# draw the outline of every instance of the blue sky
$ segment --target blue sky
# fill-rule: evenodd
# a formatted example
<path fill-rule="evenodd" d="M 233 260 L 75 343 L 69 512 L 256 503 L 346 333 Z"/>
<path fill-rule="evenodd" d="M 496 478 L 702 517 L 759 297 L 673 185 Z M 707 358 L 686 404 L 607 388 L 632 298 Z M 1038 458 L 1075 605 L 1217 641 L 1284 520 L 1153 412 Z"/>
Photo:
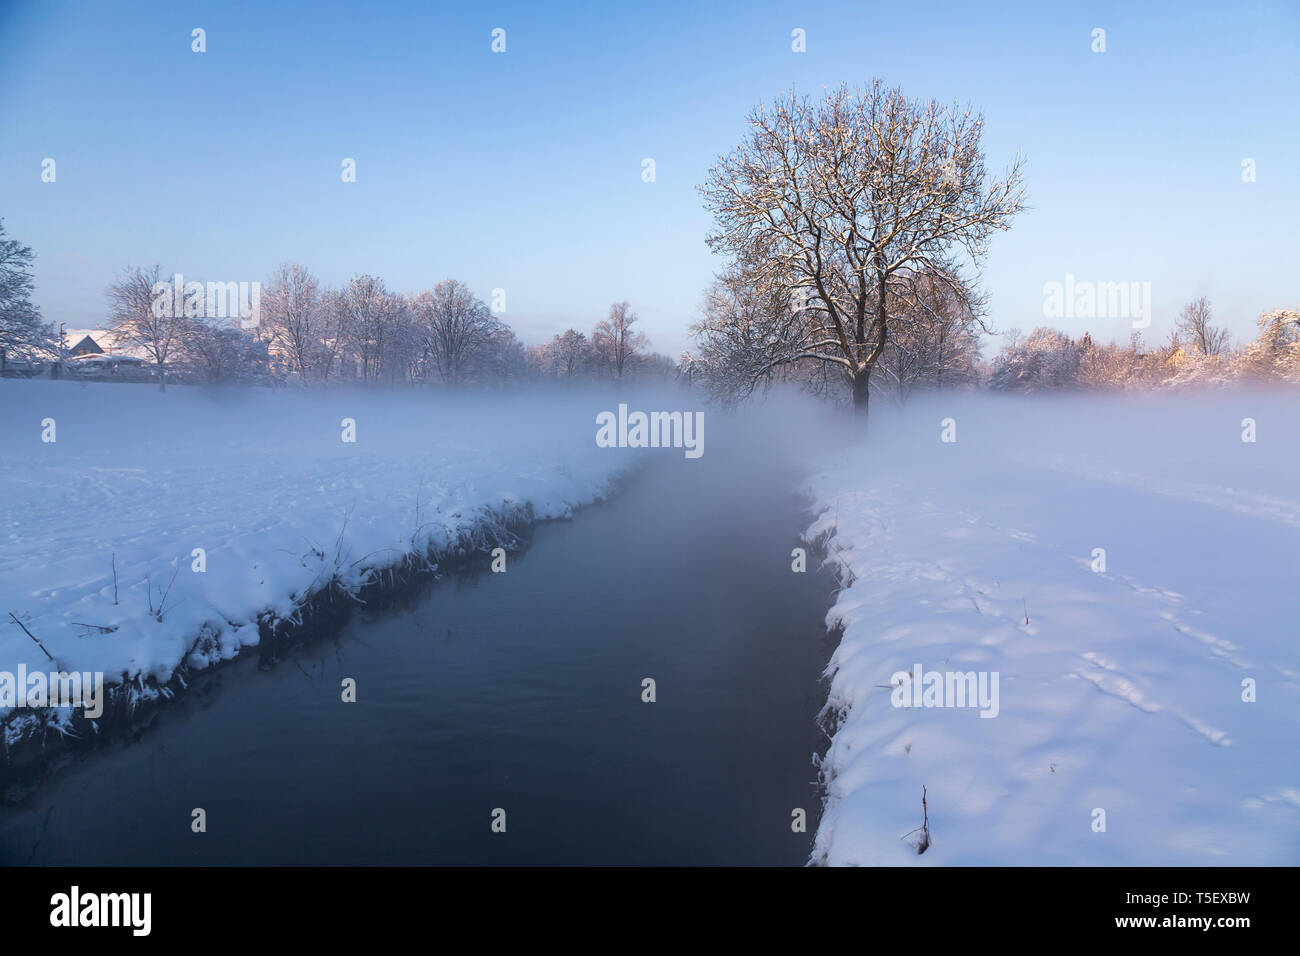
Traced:
<path fill-rule="evenodd" d="M 793 86 L 802 93 L 879 76 L 913 96 L 970 102 L 986 115 L 985 152 L 993 169 L 1024 153 L 1031 209 L 994 242 L 982 276 L 996 327 L 1030 329 L 1043 320 L 1043 283 L 1065 278 L 1152 282 L 1155 312 L 1148 338 L 1162 338 L 1183 301 L 1205 293 L 1236 336 L 1249 335 L 1259 311 L 1300 303 L 1300 4 L 1039 4 L 683 3 L 73 3 L 0 1 L 0 217 L 37 252 L 37 300 L 48 319 L 79 328 L 102 323 L 104 287 L 126 266 L 154 263 L 197 279 L 264 280 L 280 261 L 300 260 L 330 284 L 367 271 L 412 294 L 452 275 L 484 297 L 505 288 L 508 320 L 530 344 L 572 325 L 588 331 L 615 300 L 630 300 L 657 350 L 677 354 L 717 261 L 703 243 L 710 221 L 696 190 L 714 159 L 740 140 L 749 108 Z M 1051 324 L 1101 339 L 1128 338 L 1126 321 L 1063 319 Z M 507 53 L 491 53 L 491 30 L 506 29 Z M 342 159 L 357 160 L 357 183 L 340 181 Z M 206 29 L 207 53 L 190 52 L 194 27 Z M 1091 30 L 1106 29 L 1107 52 L 1091 52 Z M 792 29 L 806 30 L 807 53 L 791 52 Z M 45 157 L 57 162 L 57 182 L 40 181 Z M 1257 182 L 1242 183 L 1241 162 L 1256 161 Z M 656 160 L 656 182 L 641 181 L 645 157 Z"/>

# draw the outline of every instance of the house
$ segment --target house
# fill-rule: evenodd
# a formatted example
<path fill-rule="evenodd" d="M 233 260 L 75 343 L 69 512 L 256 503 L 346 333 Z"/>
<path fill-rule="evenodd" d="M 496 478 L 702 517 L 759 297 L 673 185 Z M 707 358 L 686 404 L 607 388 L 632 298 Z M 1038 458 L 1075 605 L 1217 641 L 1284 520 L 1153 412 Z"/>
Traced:
<path fill-rule="evenodd" d="M 152 358 L 146 349 L 121 341 L 111 329 L 97 328 L 88 329 L 63 329 L 66 350 L 65 357 L 71 359 L 92 355 L 128 356 L 148 362 Z"/>
<path fill-rule="evenodd" d="M 105 350 L 100 346 L 90 334 L 86 334 L 71 348 L 67 352 L 68 357 L 78 357 L 83 355 L 96 354 L 103 354 Z"/>

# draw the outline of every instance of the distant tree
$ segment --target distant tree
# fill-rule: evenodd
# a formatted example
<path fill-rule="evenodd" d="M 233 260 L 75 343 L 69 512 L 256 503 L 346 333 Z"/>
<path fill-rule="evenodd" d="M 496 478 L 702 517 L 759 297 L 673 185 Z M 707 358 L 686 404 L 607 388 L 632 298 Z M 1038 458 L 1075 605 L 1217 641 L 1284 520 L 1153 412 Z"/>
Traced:
<path fill-rule="evenodd" d="M 773 365 L 811 361 L 834 366 L 850 385 L 854 407 L 866 412 L 872 371 L 882 355 L 916 276 L 959 277 L 961 261 L 977 267 L 992 234 L 1007 227 L 1024 205 L 1019 159 L 1002 176 L 989 179 L 981 146 L 983 119 L 967 110 L 911 100 L 877 81 L 864 90 L 834 89 L 817 103 L 791 95 L 750 112 L 748 137 L 713 167 L 702 192 L 716 223 L 707 243 L 753 276 L 753 285 L 789 291 L 796 321 L 774 321 L 771 326 L 780 338 L 762 343 L 763 361 L 745 363 L 748 375 L 761 374 Z"/>
<path fill-rule="evenodd" d="M 554 362 L 551 343 L 544 343 L 538 345 L 526 347 L 525 356 L 526 371 L 529 378 L 534 379 L 540 379 L 552 377 L 554 373 Z"/>
<path fill-rule="evenodd" d="M 155 287 L 163 288 L 169 285 L 162 277 L 161 266 L 155 265 L 147 269 L 129 268 L 108 288 L 109 320 L 116 341 L 142 349 L 154 363 L 160 389 L 165 391 L 169 363 L 183 358 L 184 338 L 188 323 L 180 303 L 174 303 L 169 292 L 161 296 L 155 293 Z"/>
<path fill-rule="evenodd" d="M 192 319 L 187 323 L 185 331 L 185 351 L 186 367 L 195 380 L 214 384 L 247 381 L 256 375 L 259 362 L 265 357 L 265 344 L 257 340 L 251 333 L 228 321 L 220 320 Z"/>
<path fill-rule="evenodd" d="M 277 268 L 261 297 L 261 322 L 271 341 L 284 355 L 304 384 L 311 380 L 313 367 L 319 355 L 326 322 L 326 312 L 318 282 L 306 268 L 297 263 L 285 263 Z"/>
<path fill-rule="evenodd" d="M 1229 339 L 1228 329 L 1216 328 L 1212 325 L 1212 309 L 1207 297 L 1202 296 L 1185 305 L 1177 319 L 1177 330 L 1204 356 L 1216 356 L 1222 354 L 1227 347 Z"/>
<path fill-rule="evenodd" d="M 593 360 L 593 348 L 585 335 L 572 328 L 555 336 L 548 345 L 548 354 L 555 377 L 572 380 L 585 373 Z"/>
<path fill-rule="evenodd" d="M 17 357 L 29 359 L 37 354 L 49 354 L 54 346 L 53 332 L 49 324 L 42 322 L 39 310 L 30 300 L 34 285 L 32 269 L 34 254 L 30 248 L 15 240 L 5 238 L 4 220 L 0 220 L 0 369 L 9 358 Z"/>
<path fill-rule="evenodd" d="M 402 298 L 388 291 L 381 279 L 370 275 L 359 275 L 350 280 L 335 300 L 335 308 L 339 310 L 339 330 L 346 346 L 353 356 L 355 372 L 363 381 L 399 381 L 405 377 L 412 344 L 406 304 Z"/>
<path fill-rule="evenodd" d="M 422 293 L 415 301 L 416 323 L 424 350 L 442 382 L 451 385 L 460 384 L 470 379 L 476 360 L 492 346 L 494 337 L 500 335 L 502 325 L 493 315 L 488 306 L 474 295 L 464 283 L 449 279 L 439 282 L 431 292 Z"/>
<path fill-rule="evenodd" d="M 1132 342 L 1126 348 L 1113 343 L 1102 345 L 1094 344 L 1088 335 L 1081 343 L 1080 365 L 1077 378 L 1080 385 L 1096 389 L 1126 389 L 1135 379 L 1139 361 L 1136 343 Z"/>
<path fill-rule="evenodd" d="M 980 315 L 984 301 L 955 278 L 920 274 L 909 277 L 908 288 L 899 298 L 892 334 L 878 361 L 879 376 L 889 383 L 901 403 L 913 388 L 941 388 L 972 384 L 977 381 L 980 348 L 979 335 L 988 331 Z"/>
<path fill-rule="evenodd" d="M 631 311 L 629 302 L 623 301 L 611 305 L 608 318 L 599 322 L 596 326 L 592 338 L 592 346 L 597 364 L 620 380 L 630 364 L 634 363 L 639 353 L 650 345 L 646 336 L 632 328 L 639 318 Z"/>
<path fill-rule="evenodd" d="M 1052 328 L 1039 327 L 1023 340 L 1017 339 L 1009 342 L 994 360 L 989 387 L 1000 390 L 1034 390 L 1067 388 L 1077 384 L 1083 349 L 1067 335 Z"/>
<path fill-rule="evenodd" d="M 348 338 L 347 329 L 349 311 L 344 291 L 326 288 L 321 291 L 321 331 L 317 337 L 310 363 L 317 381 L 324 382 L 343 375 L 344 352 Z"/>
<path fill-rule="evenodd" d="M 676 379 L 688 388 L 692 388 L 698 380 L 702 369 L 697 364 L 696 359 L 689 350 L 683 350 L 677 363 Z"/>
<path fill-rule="evenodd" d="M 499 386 L 505 385 L 524 379 L 528 372 L 528 362 L 524 345 L 506 324 L 497 321 L 495 328 L 488 335 L 482 346 L 476 353 L 469 369 L 468 379 L 479 384 Z"/>
<path fill-rule="evenodd" d="M 690 328 L 698 347 L 692 358 L 690 375 L 693 381 L 702 382 L 714 399 L 727 403 L 743 400 L 759 385 L 768 386 L 781 368 L 789 325 L 803 321 L 787 286 L 765 283 L 756 272 L 733 264 L 720 272 L 705 291 L 701 308 L 702 319 Z"/>
<path fill-rule="evenodd" d="M 1300 312 L 1294 309 L 1281 309 L 1262 314 L 1257 321 L 1258 332 L 1255 341 L 1247 345 L 1241 357 L 1241 370 L 1244 375 L 1255 378 L 1300 381 Z"/>
<path fill-rule="evenodd" d="M 674 380 L 677 376 L 678 367 L 677 362 L 667 355 L 655 352 L 640 355 L 634 367 L 634 374 L 640 380 L 665 382 Z"/>

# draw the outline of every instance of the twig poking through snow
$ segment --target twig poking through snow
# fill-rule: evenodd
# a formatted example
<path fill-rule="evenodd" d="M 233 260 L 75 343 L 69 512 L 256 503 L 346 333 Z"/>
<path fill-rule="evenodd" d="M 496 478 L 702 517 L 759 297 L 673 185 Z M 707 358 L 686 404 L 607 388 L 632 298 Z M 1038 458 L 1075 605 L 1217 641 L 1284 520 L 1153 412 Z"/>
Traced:
<path fill-rule="evenodd" d="M 926 791 L 926 787 L 923 786 L 923 794 L 922 798 L 923 810 L 923 823 L 922 827 L 914 829 L 903 835 L 902 839 L 905 839 L 913 833 L 920 831 L 921 835 L 914 845 L 916 847 L 918 855 L 924 854 L 931 844 L 930 832 L 928 828 L 928 811 Z"/>
<path fill-rule="evenodd" d="M 42 643 L 16 616 L 11 610 L 9 615 L 15 624 L 16 624 L 36 643 L 51 662 L 56 661 Z"/>

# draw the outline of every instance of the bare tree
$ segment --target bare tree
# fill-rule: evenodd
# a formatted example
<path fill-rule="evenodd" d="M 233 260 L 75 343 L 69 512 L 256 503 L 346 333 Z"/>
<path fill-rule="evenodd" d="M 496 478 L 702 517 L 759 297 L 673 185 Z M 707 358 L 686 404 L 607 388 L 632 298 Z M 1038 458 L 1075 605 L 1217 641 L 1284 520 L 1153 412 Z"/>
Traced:
<path fill-rule="evenodd" d="M 543 343 L 543 344 L 527 347 L 525 355 L 527 373 L 530 378 L 536 379 L 552 377 L 555 368 L 553 352 L 551 343 Z"/>
<path fill-rule="evenodd" d="M 266 345 L 234 323 L 201 319 L 191 319 L 186 326 L 184 337 L 186 366 L 193 377 L 199 381 L 211 383 L 226 383 L 248 380 L 256 374 L 258 362 L 266 358 Z"/>
<path fill-rule="evenodd" d="M 393 382 L 405 379 L 414 346 L 407 304 L 403 298 L 388 291 L 381 279 L 366 274 L 352 278 L 334 301 L 341 338 L 354 357 L 355 373 L 364 381 L 377 381 L 384 379 Z"/>
<path fill-rule="evenodd" d="M 527 360 L 525 347 L 508 325 L 494 320 L 495 327 L 489 332 L 481 347 L 474 355 L 467 379 L 478 384 L 500 386 L 524 378 L 527 372 Z"/>
<path fill-rule="evenodd" d="M 979 336 L 989 331 L 982 318 L 984 300 L 956 279 L 919 273 L 912 280 L 906 293 L 900 297 L 897 321 L 877 365 L 882 377 L 893 384 L 901 404 L 912 388 L 969 385 L 978 378 Z"/>
<path fill-rule="evenodd" d="M 1214 356 L 1222 354 L 1227 348 L 1229 340 L 1229 333 L 1227 329 L 1213 327 L 1212 322 L 1212 310 L 1208 297 L 1202 296 L 1185 305 L 1177 320 L 1177 330 L 1186 335 L 1193 345 L 1205 356 Z"/>
<path fill-rule="evenodd" d="M 306 268 L 297 263 L 284 263 L 277 268 L 261 298 L 262 322 L 275 346 L 283 352 L 303 383 L 309 382 L 309 372 L 319 352 L 326 318 L 318 282 Z"/>
<path fill-rule="evenodd" d="M 181 303 L 173 302 L 170 284 L 163 280 L 161 266 L 155 265 L 147 269 L 129 269 L 109 287 L 107 294 L 110 305 L 109 319 L 116 341 L 142 349 L 154 362 L 161 391 L 165 389 L 168 364 L 181 356 L 187 324 Z"/>
<path fill-rule="evenodd" d="M 593 359 L 593 349 L 586 336 L 574 329 L 569 329 L 555 336 L 549 344 L 547 354 L 552 364 L 554 374 L 558 377 L 571 380 L 586 370 Z"/>
<path fill-rule="evenodd" d="M 790 291 L 786 286 L 764 282 L 757 272 L 733 265 L 720 273 L 705 291 L 701 321 L 690 327 L 698 349 L 690 362 L 692 379 L 703 383 L 714 398 L 727 403 L 746 398 L 759 384 L 767 386 L 782 367 L 789 324 L 801 321 L 792 311 Z"/>
<path fill-rule="evenodd" d="M 444 383 L 455 385 L 466 381 L 477 357 L 490 347 L 503 326 L 495 319 L 487 305 L 473 295 L 467 286 L 456 280 L 440 281 L 431 292 L 422 293 L 415 301 L 416 322 L 425 352 Z"/>
<path fill-rule="evenodd" d="M 650 344 L 645 335 L 631 328 L 638 320 L 638 316 L 630 310 L 630 305 L 627 301 L 611 304 L 608 318 L 599 322 L 593 332 L 592 345 L 598 363 L 621 379 L 629 364 L 635 360 L 638 354 Z"/>
<path fill-rule="evenodd" d="M 716 251 L 729 255 L 761 285 L 788 288 L 796 305 L 786 321 L 773 325 L 781 338 L 770 344 L 764 366 L 809 360 L 838 366 L 851 384 L 854 407 L 867 410 L 871 372 L 886 346 L 901 302 L 919 274 L 958 280 L 963 264 L 978 266 L 993 232 L 1005 229 L 1024 204 L 1020 158 L 990 182 L 980 144 L 984 119 L 958 107 L 913 101 L 877 81 L 863 91 L 839 87 L 817 103 L 791 94 L 769 107 L 760 104 L 749 116 L 751 132 L 735 150 L 719 159 L 701 192 L 716 221 L 707 243 Z"/>

